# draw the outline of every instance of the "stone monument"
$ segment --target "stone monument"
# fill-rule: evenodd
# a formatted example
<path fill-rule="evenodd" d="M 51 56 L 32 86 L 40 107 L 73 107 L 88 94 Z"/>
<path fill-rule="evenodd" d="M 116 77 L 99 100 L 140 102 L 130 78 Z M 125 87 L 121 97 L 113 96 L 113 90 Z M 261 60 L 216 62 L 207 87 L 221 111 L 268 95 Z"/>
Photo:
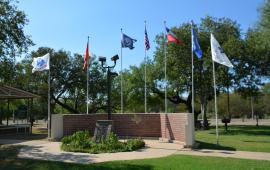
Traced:
<path fill-rule="evenodd" d="M 113 122 L 112 120 L 97 120 L 96 124 L 96 128 L 95 128 L 93 140 L 97 143 L 100 143 L 102 140 L 106 139 L 112 130 L 112 126 Z"/>

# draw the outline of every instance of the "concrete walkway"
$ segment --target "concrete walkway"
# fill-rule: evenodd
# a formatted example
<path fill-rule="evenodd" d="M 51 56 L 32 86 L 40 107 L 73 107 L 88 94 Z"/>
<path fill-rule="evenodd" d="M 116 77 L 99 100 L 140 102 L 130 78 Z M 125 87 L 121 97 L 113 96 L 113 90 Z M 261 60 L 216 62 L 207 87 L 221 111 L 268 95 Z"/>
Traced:
<path fill-rule="evenodd" d="M 155 158 L 168 156 L 174 154 L 176 154 L 202 156 L 226 157 L 237 158 L 249 159 L 264 160 L 270 160 L 270 153 L 255 152 L 237 151 L 213 150 L 209 150 L 205 149 L 197 150 L 185 149 L 182 145 L 178 144 L 170 143 L 161 143 L 156 140 L 145 140 L 147 148 L 136 151 L 130 152 L 109 153 L 95 154 L 82 153 L 64 152 L 60 150 L 60 142 L 51 142 L 44 140 L 34 140 L 30 141 L 16 140 L 6 140 L 0 139 L 0 144 L 24 145 L 26 147 L 23 147 L 18 155 L 19 158 L 24 158 L 44 160 L 57 161 L 66 162 L 81 163 L 85 164 L 102 162 L 120 160 L 131 160 L 136 159 Z"/>
<path fill-rule="evenodd" d="M 159 143 L 158 140 L 144 140 L 147 147 L 143 149 L 137 151 L 129 152 L 107 153 L 95 154 L 81 153 L 65 152 L 60 150 L 60 142 L 51 142 L 43 140 L 24 141 L 16 140 L 1 140 L 0 138 L 0 143 L 5 144 L 19 145 L 23 145 L 26 147 L 21 148 L 20 152 L 18 155 L 19 158 L 37 159 L 41 160 L 58 161 L 64 162 L 83 163 L 85 164 L 102 162 L 120 160 L 131 160 L 136 159 L 155 158 L 168 156 L 173 154 L 183 149 L 183 146 L 179 144 L 169 143 Z"/>
<path fill-rule="evenodd" d="M 270 153 L 258 152 L 239 151 L 218 150 L 202 149 L 195 150 L 187 149 L 182 149 L 181 151 L 177 151 L 175 154 L 189 155 L 200 156 L 205 156 L 222 157 L 238 158 L 247 159 L 262 160 L 266 160 L 270 161 Z"/>

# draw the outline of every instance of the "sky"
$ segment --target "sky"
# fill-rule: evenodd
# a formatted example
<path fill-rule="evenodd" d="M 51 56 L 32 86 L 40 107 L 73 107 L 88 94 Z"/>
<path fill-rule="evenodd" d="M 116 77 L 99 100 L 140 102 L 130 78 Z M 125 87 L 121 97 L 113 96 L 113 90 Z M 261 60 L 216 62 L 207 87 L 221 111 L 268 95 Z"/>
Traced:
<path fill-rule="evenodd" d="M 35 50 L 42 46 L 50 47 L 56 50 L 63 49 L 72 53 L 84 54 L 86 49 L 87 37 L 90 36 L 90 53 L 99 56 L 103 56 L 107 57 L 107 61 L 111 64 L 108 60 L 114 55 L 118 53 L 120 57 L 121 48 L 120 44 L 121 38 L 121 27 L 125 34 L 137 40 L 134 50 L 130 50 L 126 48 L 122 50 L 123 58 L 123 69 L 127 68 L 131 65 L 138 65 L 144 61 L 144 21 L 147 21 L 147 31 L 151 46 L 150 50 L 146 53 L 151 59 L 155 50 L 155 46 L 154 39 L 156 35 L 164 31 L 164 26 L 163 22 L 166 21 L 168 27 L 178 26 L 185 22 L 188 22 L 192 20 L 196 23 L 200 23 L 200 19 L 208 15 L 214 17 L 227 17 L 238 22 L 243 32 L 255 25 L 259 17 L 258 12 L 258 8 L 263 4 L 264 0 L 165 0 L 108 0 L 19 0 L 18 8 L 26 13 L 29 23 L 24 29 L 26 34 L 30 35 L 32 40 L 36 45 L 30 48 L 30 51 Z M 120 62 L 117 62 L 116 70 L 120 70 Z"/>

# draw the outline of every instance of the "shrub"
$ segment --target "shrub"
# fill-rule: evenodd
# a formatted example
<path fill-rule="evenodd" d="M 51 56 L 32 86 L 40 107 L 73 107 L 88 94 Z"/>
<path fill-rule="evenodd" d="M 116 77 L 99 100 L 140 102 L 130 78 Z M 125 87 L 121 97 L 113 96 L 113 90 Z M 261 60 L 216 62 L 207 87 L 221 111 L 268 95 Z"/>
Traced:
<path fill-rule="evenodd" d="M 133 151 L 144 147 L 145 145 L 144 141 L 141 139 L 131 139 L 126 142 L 120 142 L 118 139 L 117 135 L 113 133 L 110 133 L 108 137 L 104 140 L 103 140 L 99 143 L 95 143 L 92 139 L 88 131 L 79 131 L 70 136 L 65 137 L 61 140 L 62 144 L 61 145 L 61 149 L 65 151 L 78 152 L 98 153 L 115 152 Z"/>
<path fill-rule="evenodd" d="M 141 139 L 131 139 L 127 141 L 126 147 L 128 151 L 131 151 L 143 148 L 144 146 L 145 148 L 145 142 Z"/>
<path fill-rule="evenodd" d="M 68 151 L 76 151 L 78 152 L 85 149 L 90 148 L 92 148 L 90 147 L 96 143 L 92 142 L 91 137 L 88 131 L 79 131 L 70 136 L 65 137 L 60 141 L 62 142 L 61 149 Z"/>

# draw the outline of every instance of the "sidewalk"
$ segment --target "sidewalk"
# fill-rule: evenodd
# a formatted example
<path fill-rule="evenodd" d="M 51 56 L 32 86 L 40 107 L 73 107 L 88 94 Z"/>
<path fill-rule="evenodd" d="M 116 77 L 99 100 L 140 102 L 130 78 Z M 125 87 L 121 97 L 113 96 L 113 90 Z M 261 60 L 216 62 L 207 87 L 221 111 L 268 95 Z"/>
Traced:
<path fill-rule="evenodd" d="M 264 160 L 270 161 L 270 153 L 255 152 L 239 151 L 215 150 L 202 149 L 198 150 L 194 150 L 183 148 L 183 146 L 179 144 L 169 143 L 161 143 L 157 140 L 145 140 L 147 147 L 138 151 L 128 152 L 109 153 L 95 154 L 81 153 L 65 152 L 60 150 L 60 142 L 51 142 L 44 140 L 34 140 L 30 141 L 16 140 L 6 140 L 0 139 L 0 144 L 24 145 L 26 147 L 23 147 L 18 155 L 19 158 L 37 159 L 42 160 L 56 161 L 67 162 L 88 164 L 89 163 L 94 163 L 110 161 L 123 160 L 143 159 L 150 158 L 155 158 L 168 156 L 174 154 L 201 156 L 226 157 L 247 159 Z"/>
<path fill-rule="evenodd" d="M 23 147 L 18 155 L 19 158 L 37 159 L 42 160 L 57 161 L 66 162 L 81 163 L 85 164 L 119 160 L 131 160 L 136 159 L 155 158 L 168 156 L 173 154 L 183 149 L 183 146 L 179 144 L 169 143 L 159 143 L 158 140 L 145 140 L 147 148 L 131 152 L 106 153 L 97 154 L 79 153 L 69 152 L 65 152 L 60 150 L 60 142 L 52 142 L 41 140 L 30 141 L 8 140 L 10 141 L 4 140 L 0 140 L 0 143 L 6 144 L 19 145 L 23 145 L 26 147 Z"/>
<path fill-rule="evenodd" d="M 258 152 L 239 151 L 218 150 L 202 149 L 195 150 L 187 149 L 183 149 L 180 151 L 178 151 L 174 154 L 188 155 L 201 156 L 205 156 L 222 157 L 238 158 L 245 159 L 263 160 L 267 160 L 270 161 L 270 153 Z"/>

